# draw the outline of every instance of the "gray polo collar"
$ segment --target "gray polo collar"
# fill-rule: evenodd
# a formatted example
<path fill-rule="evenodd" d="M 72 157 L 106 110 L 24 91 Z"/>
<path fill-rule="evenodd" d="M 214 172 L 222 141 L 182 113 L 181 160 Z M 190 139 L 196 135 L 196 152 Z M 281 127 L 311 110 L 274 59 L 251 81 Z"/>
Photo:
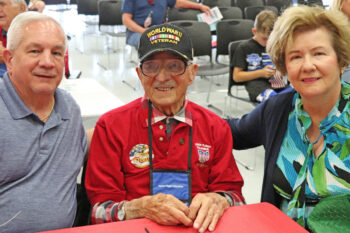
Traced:
<path fill-rule="evenodd" d="M 7 108 L 13 119 L 19 119 L 23 118 L 32 114 L 35 115 L 23 102 L 17 93 L 9 77 L 7 72 L 3 77 L 4 87 L 2 90 L 0 88 L 0 94 Z M 54 110 L 60 115 L 62 119 L 69 119 L 70 117 L 69 111 L 67 108 L 67 104 L 66 100 L 63 95 L 62 90 L 56 89 L 55 94 L 55 105 Z"/>

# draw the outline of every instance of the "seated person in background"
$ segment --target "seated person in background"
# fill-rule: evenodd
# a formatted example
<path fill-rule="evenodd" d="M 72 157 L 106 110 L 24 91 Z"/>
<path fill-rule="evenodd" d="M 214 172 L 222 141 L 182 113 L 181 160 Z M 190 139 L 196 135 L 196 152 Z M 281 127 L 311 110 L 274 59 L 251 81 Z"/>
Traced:
<path fill-rule="evenodd" d="M 0 47 L 0 77 L 3 77 L 3 75 L 7 70 L 7 68 L 2 58 L 2 52 L 5 48 L 6 46 L 6 42 L 7 32 L 10 25 L 14 17 L 15 17 L 19 14 L 26 11 L 27 9 L 27 5 L 25 1 L 26 0 L 0 0 L 0 17 L 0 31 L 1 31 L 0 38 L 1 42 Z M 65 77 L 68 78 L 70 77 L 69 63 L 68 52 L 68 48 L 65 53 Z M 38 3 L 40 5 L 40 0 L 34 2 Z"/>
<path fill-rule="evenodd" d="M 148 218 L 160 224 L 167 225 L 183 224 L 187 226 L 192 226 L 202 232 L 208 229 L 213 232 L 218 220 L 229 206 L 244 204 L 241 192 L 243 181 L 232 155 L 232 141 L 230 129 L 226 122 L 218 116 L 186 99 L 186 90 L 195 78 L 198 65 L 190 63 L 193 58 L 193 48 L 189 37 L 183 29 L 170 24 L 152 26 L 142 34 L 138 51 L 140 65 L 136 70 L 145 91 L 145 96 L 105 114 L 98 120 L 93 137 L 87 167 L 85 181 L 86 190 L 92 206 L 92 223 L 98 223 L 127 220 L 138 218 Z"/>
<path fill-rule="evenodd" d="M 265 149 L 265 160 L 264 175 L 261 201 L 271 203 L 278 207 L 290 217 L 306 227 L 309 215 L 319 200 L 325 197 L 346 193 L 350 193 L 349 179 L 350 175 L 350 130 L 350 85 L 342 81 L 340 77 L 343 69 L 350 63 L 350 25 L 346 17 L 338 11 L 327 11 L 319 7 L 298 6 L 286 9 L 277 21 L 267 43 L 267 49 L 276 67 L 283 74 L 287 74 L 289 80 L 295 89 L 270 98 L 258 106 L 250 113 L 239 119 L 229 119 L 235 149 L 246 149 L 262 145 Z"/>
<path fill-rule="evenodd" d="M 0 157 L 0 232 L 19 233 L 29 233 L 71 227 L 75 218 L 77 202 L 76 197 L 76 182 L 88 145 L 88 141 L 82 123 L 81 114 L 78 106 L 70 95 L 64 91 L 57 88 L 62 79 L 65 52 L 67 44 L 65 34 L 59 23 L 49 16 L 36 12 L 25 12 L 15 17 L 8 32 L 7 47 L 3 54 L 8 71 L 0 81 L 0 116 L 1 120 Z"/>
<path fill-rule="evenodd" d="M 252 31 L 254 35 L 252 38 L 239 44 L 234 54 L 232 64 L 234 66 L 233 77 L 234 81 L 239 82 L 244 82 L 247 91 L 249 95 L 250 100 L 254 102 L 261 102 L 267 97 L 271 96 L 284 89 L 286 85 L 281 76 L 276 70 L 265 48 L 269 36 L 272 30 L 277 17 L 275 13 L 268 10 L 263 10 L 256 17 Z"/>
<path fill-rule="evenodd" d="M 127 28 L 126 40 L 126 44 L 133 46 L 137 49 L 139 41 L 141 35 L 149 26 L 161 24 L 165 22 L 166 18 L 166 14 L 169 7 L 189 8 L 198 9 L 206 13 L 210 14 L 210 7 L 197 3 L 186 0 L 165 0 L 161 1 L 149 0 L 123 0 L 122 11 L 122 17 L 123 23 Z"/>
<path fill-rule="evenodd" d="M 0 47 L 0 77 L 3 77 L 4 74 L 7 70 L 6 64 L 4 62 L 3 56 L 2 54 L 6 47 L 7 36 L 7 32 L 14 17 L 15 17 L 19 14 L 26 11 L 27 7 L 26 1 L 22 0 L 0 0 L 0 32 L 1 30 L 0 38 L 1 42 Z"/>

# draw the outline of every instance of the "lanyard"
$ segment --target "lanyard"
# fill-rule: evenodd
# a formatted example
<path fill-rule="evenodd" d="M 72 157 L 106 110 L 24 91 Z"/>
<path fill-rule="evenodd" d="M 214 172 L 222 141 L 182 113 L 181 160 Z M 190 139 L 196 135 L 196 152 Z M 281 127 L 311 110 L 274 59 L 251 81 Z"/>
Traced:
<path fill-rule="evenodd" d="M 152 149 L 153 151 L 152 142 L 152 129 L 151 125 L 152 111 L 152 104 L 150 100 L 148 103 L 148 131 L 149 149 L 149 153 L 150 171 L 150 190 L 152 190 L 153 182 L 153 166 Z M 191 166 L 192 146 L 192 127 L 190 127 L 189 130 L 189 141 L 188 160 L 188 167 L 186 172 L 190 174 L 191 174 Z M 175 172 L 180 172 L 183 170 L 172 170 Z M 157 170 L 160 171 L 161 169 Z M 191 187 L 192 186 L 188 187 L 191 188 Z"/>

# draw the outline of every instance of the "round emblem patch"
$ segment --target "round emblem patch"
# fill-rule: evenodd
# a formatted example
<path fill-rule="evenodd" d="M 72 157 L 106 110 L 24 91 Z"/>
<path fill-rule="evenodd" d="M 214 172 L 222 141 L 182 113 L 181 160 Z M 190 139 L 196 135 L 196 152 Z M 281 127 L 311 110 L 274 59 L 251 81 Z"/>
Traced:
<path fill-rule="evenodd" d="M 144 144 L 136 144 L 131 150 L 129 154 L 129 157 L 131 162 L 135 167 L 139 168 L 143 168 L 149 166 L 149 149 L 148 145 Z M 152 158 L 154 158 L 154 154 L 153 153 Z"/>

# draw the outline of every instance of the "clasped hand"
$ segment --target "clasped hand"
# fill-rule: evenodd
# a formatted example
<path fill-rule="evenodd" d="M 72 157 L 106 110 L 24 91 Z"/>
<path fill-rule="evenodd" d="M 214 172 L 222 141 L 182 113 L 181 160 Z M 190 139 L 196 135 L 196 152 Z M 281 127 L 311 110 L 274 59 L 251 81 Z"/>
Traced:
<path fill-rule="evenodd" d="M 198 194 L 194 197 L 190 206 L 188 207 L 178 199 L 171 195 L 163 194 L 160 193 L 152 196 L 148 196 L 148 200 L 145 201 L 144 210 L 144 217 L 148 218 L 162 225 L 177 225 L 182 224 L 186 226 L 192 226 L 200 232 L 204 232 L 206 230 L 213 231 L 215 228 L 218 221 L 224 212 L 230 205 L 224 197 L 216 193 L 202 193 Z"/>

